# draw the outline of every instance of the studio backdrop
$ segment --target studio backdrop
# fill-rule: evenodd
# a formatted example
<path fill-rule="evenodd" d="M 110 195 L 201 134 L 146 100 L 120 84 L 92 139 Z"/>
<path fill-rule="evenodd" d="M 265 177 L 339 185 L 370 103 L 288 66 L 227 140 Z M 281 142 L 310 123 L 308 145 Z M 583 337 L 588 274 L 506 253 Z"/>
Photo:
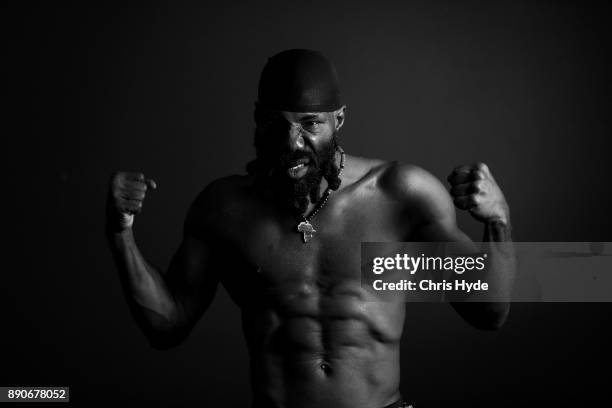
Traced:
<path fill-rule="evenodd" d="M 70 385 L 71 404 L 86 406 L 97 401 L 149 403 L 155 406 L 249 406 L 248 355 L 240 326 L 240 313 L 222 288 L 185 343 L 169 351 L 152 350 L 129 314 L 104 233 L 104 209 L 109 177 L 116 170 L 141 171 L 157 181 L 134 225 L 138 245 L 151 263 L 165 270 L 180 241 L 186 210 L 201 188 L 220 176 L 245 173 L 245 164 L 253 158 L 253 112 L 259 76 L 267 58 L 286 48 L 318 49 L 335 63 L 347 112 L 339 141 L 348 154 L 418 164 L 442 180 L 459 164 L 481 161 L 487 163 L 509 202 L 515 241 L 612 241 L 610 177 L 610 76 L 609 7 L 579 2 L 344 2 L 236 2 L 196 3 L 150 2 L 145 6 L 33 6 L 7 10 L 9 47 L 10 130 L 8 148 L 3 151 L 10 168 L 4 199 L 9 203 L 8 260 L 2 274 L 3 319 L 0 385 Z M 409 303 L 402 343 L 401 393 L 417 407 L 484 406 L 559 406 L 573 402 L 585 407 L 604 395 L 611 359 L 608 330 L 612 306 L 607 303 L 513 303 L 508 322 L 499 332 L 477 331 L 459 318 L 448 304 Z M 467 214 L 459 213 L 459 226 L 478 242 L 483 228 Z"/>

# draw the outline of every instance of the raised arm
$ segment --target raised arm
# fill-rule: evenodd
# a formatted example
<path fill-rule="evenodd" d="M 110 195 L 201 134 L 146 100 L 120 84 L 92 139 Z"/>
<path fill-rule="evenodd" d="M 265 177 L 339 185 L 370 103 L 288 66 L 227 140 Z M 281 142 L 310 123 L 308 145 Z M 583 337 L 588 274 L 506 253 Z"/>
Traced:
<path fill-rule="evenodd" d="M 504 323 L 509 312 L 511 292 L 515 274 L 515 256 L 510 234 L 510 219 L 508 206 L 500 190 L 487 167 L 482 162 L 473 165 L 457 167 L 448 179 L 452 186 L 450 195 L 438 179 L 426 171 L 416 166 L 398 165 L 396 171 L 396 179 L 399 190 L 409 206 L 409 211 L 413 216 L 414 241 L 454 243 L 452 247 L 470 255 L 484 250 L 489 256 L 486 269 L 482 271 L 481 279 L 489 283 L 491 289 L 482 301 L 470 302 L 469 295 L 462 301 L 450 302 L 456 311 L 468 322 L 474 326 L 483 329 L 497 329 Z M 456 221 L 455 206 L 460 209 L 467 210 L 484 226 L 483 241 L 483 248 L 478 248 L 466 234 L 458 228 Z"/>
<path fill-rule="evenodd" d="M 126 300 L 133 316 L 152 346 L 157 349 L 167 349 L 180 344 L 188 335 L 198 320 L 211 303 L 218 285 L 218 269 L 215 267 L 218 241 L 212 239 L 212 229 L 207 228 L 206 219 L 200 215 L 214 204 L 208 199 L 207 188 L 202 192 L 192 205 L 185 220 L 182 242 L 172 258 L 168 270 L 164 273 L 150 264 L 141 253 L 135 241 L 133 227 L 134 216 L 140 212 L 147 190 L 156 187 L 155 182 L 146 179 L 142 173 L 117 172 L 111 179 L 107 204 L 107 215 L 106 232 L 108 241 L 113 254 Z"/>

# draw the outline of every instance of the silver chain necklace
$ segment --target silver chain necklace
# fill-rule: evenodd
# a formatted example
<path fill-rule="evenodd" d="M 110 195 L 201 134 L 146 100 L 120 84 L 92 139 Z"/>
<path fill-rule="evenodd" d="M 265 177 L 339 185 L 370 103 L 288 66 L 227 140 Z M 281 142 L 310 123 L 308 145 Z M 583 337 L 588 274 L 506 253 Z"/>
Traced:
<path fill-rule="evenodd" d="M 301 221 L 297 227 L 297 232 L 302 232 L 302 239 L 304 243 L 308 242 L 312 239 L 314 234 L 316 231 L 313 226 L 310 222 L 318 212 L 326 203 L 332 191 L 328 186 L 325 191 L 323 197 L 311 212 L 308 216 L 303 216 Z M 339 145 L 338 148 L 341 154 L 341 161 L 338 176 L 339 178 L 342 173 L 343 169 L 345 165 L 345 154 L 343 149 Z"/>

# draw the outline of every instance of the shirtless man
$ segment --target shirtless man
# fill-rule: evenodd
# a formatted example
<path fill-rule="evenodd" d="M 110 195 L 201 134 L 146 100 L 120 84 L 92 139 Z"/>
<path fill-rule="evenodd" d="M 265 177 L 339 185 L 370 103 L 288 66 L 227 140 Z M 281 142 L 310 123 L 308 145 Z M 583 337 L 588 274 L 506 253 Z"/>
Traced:
<path fill-rule="evenodd" d="M 401 300 L 374 303 L 374 295 L 360 285 L 360 242 L 436 241 L 455 242 L 468 247 L 476 245 L 456 226 L 454 205 L 471 213 L 484 227 L 484 239 L 494 267 L 486 271 L 488 280 L 509 295 L 514 272 L 514 256 L 511 249 L 509 208 L 488 167 L 481 163 L 457 167 L 449 176 L 450 194 L 434 176 L 417 166 L 348 155 L 339 147 L 337 135 L 346 119 L 333 66 L 319 53 L 306 50 L 288 50 L 269 59 L 261 75 L 255 113 L 257 158 L 247 166 L 248 175 L 233 175 L 213 181 L 196 197 L 185 219 L 183 239 L 165 274 L 149 264 L 136 246 L 133 230 L 134 214 L 140 213 L 147 189 L 157 189 L 156 183 L 141 173 L 117 172 L 111 178 L 107 206 L 107 235 L 132 314 L 154 348 L 165 349 L 181 344 L 211 303 L 220 282 L 240 309 L 249 354 L 254 407 L 323 408 L 373 408 L 405 406 L 400 391 L 400 344 L 406 304 Z M 471 324 L 484 329 L 498 329 L 508 315 L 509 303 L 499 302 L 453 302 L 454 309 Z"/>

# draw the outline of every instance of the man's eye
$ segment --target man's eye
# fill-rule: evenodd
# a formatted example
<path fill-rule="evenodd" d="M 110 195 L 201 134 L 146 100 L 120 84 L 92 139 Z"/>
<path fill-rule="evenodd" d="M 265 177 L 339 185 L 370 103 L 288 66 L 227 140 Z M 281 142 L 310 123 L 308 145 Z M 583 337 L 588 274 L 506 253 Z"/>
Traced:
<path fill-rule="evenodd" d="M 320 122 L 316 121 L 309 121 L 305 123 L 305 127 L 309 129 L 314 129 L 312 130 L 318 129 Z"/>

